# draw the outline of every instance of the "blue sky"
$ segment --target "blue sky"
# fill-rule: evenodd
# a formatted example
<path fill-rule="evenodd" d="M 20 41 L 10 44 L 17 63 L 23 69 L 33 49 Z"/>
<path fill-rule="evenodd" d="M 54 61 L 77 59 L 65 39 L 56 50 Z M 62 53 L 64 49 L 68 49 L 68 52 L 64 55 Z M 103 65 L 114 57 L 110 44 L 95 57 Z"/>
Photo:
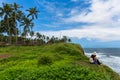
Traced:
<path fill-rule="evenodd" d="M 46 35 L 51 36 L 55 35 L 53 36 L 59 37 L 64 35 L 69 37 L 70 38 L 71 38 L 74 43 L 78 43 L 82 45 L 84 47 L 93 47 L 97 48 L 106 47 L 111 47 L 116 48 L 114 47 L 120 48 L 120 10 L 119 6 L 120 0 L 1 0 L 0 2 L 0 6 L 2 5 L 1 3 L 3 2 L 7 3 L 11 3 L 15 2 L 22 6 L 23 6 L 22 10 L 25 10 L 31 7 L 35 7 L 36 6 L 40 12 L 38 16 L 38 19 L 34 21 L 35 23 L 34 30 L 35 32 L 39 32 Z"/>

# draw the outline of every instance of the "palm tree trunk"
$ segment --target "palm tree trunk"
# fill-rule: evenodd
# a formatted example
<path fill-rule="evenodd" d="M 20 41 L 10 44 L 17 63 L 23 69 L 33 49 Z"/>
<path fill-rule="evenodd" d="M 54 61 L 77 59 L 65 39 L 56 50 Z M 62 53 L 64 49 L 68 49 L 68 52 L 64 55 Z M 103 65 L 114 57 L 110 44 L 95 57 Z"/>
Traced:
<path fill-rule="evenodd" d="M 7 23 L 9 31 L 9 45 L 11 45 L 11 34 L 10 29 L 11 29 L 9 25 L 9 20 L 7 18 Z"/>
<path fill-rule="evenodd" d="M 17 27 L 15 30 L 16 34 L 16 46 L 18 42 L 17 30 Z"/>
<path fill-rule="evenodd" d="M 15 27 L 16 27 L 15 31 L 16 41 L 16 46 L 18 42 L 18 38 L 17 34 L 18 36 L 17 31 L 16 20 L 16 13 L 15 15 Z"/>
<path fill-rule="evenodd" d="M 1 39 L 1 43 L 3 40 L 2 31 L 0 31 Z M 0 18 L 0 28 L 1 26 L 1 16 Z"/>

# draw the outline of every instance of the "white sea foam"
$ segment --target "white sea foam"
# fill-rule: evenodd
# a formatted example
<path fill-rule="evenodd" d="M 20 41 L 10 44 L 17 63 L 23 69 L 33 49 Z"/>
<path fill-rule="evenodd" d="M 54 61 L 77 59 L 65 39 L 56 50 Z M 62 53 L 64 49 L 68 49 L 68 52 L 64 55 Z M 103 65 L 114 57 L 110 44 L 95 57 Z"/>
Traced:
<path fill-rule="evenodd" d="M 108 66 L 116 72 L 120 74 L 120 57 L 110 55 L 106 55 L 103 53 L 97 53 L 97 56 L 100 61 L 104 64 Z M 86 56 L 91 57 L 89 56 L 93 53 L 85 53 Z"/>

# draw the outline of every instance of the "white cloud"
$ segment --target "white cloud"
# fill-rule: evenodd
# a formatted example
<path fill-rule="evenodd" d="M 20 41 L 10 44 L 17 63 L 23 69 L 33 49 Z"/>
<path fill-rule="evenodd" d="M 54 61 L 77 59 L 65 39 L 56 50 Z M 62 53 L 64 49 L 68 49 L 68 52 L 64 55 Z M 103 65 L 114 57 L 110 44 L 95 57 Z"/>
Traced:
<path fill-rule="evenodd" d="M 109 0 L 105 2 L 106 1 L 98 0 L 92 0 L 92 3 L 90 8 L 89 9 L 93 12 L 90 12 L 86 15 L 87 12 L 85 11 L 81 13 L 70 17 L 64 20 L 67 22 L 81 22 L 96 23 L 102 23 L 100 24 L 105 23 L 107 23 L 108 24 L 112 22 L 113 22 L 112 17 L 117 16 L 115 15 L 119 16 L 120 12 L 120 8 L 118 7 L 120 7 L 119 2 L 120 4 L 120 1 L 116 0 Z"/>
<path fill-rule="evenodd" d="M 53 35 L 57 37 L 58 37 L 65 35 L 69 37 L 76 37 L 80 39 L 83 38 L 85 38 L 89 40 L 93 40 L 94 39 L 100 41 L 120 41 L 120 32 L 119 34 L 120 28 L 120 4 L 119 6 L 120 0 L 92 0 L 88 3 L 91 3 L 91 6 L 88 8 L 92 11 L 88 13 L 88 11 L 84 10 L 81 14 L 79 7 L 78 9 L 79 5 L 77 8 L 72 8 L 69 14 L 65 14 L 70 16 L 69 18 L 65 18 L 64 17 L 62 25 L 63 24 L 70 24 L 82 22 L 91 23 L 96 23 L 90 26 L 88 25 L 78 29 L 71 29 L 58 31 L 41 31 L 39 32 L 48 36 L 53 36 Z M 58 16 L 64 16 L 64 14 L 60 13 L 59 12 Z M 70 0 L 73 1 L 79 1 L 77 0 Z M 62 20 L 57 19 L 60 21 L 62 21 Z M 55 27 L 57 24 L 59 23 L 55 24 Z M 62 23 L 58 24 L 60 25 Z M 74 26 L 72 27 L 74 28 Z"/>
<path fill-rule="evenodd" d="M 120 34 L 118 34 L 120 29 L 120 28 L 102 28 L 99 26 L 100 27 L 93 26 L 89 26 L 91 27 L 84 27 L 80 29 L 74 29 L 68 30 L 54 31 L 41 31 L 39 32 L 48 36 L 54 36 L 58 37 L 66 35 L 66 36 L 71 37 L 76 37 L 80 39 L 83 38 L 90 39 L 88 40 L 96 39 L 104 42 L 105 41 L 116 41 L 120 40 Z"/>
<path fill-rule="evenodd" d="M 78 14 L 80 10 L 79 11 L 79 7 L 76 7 L 72 9 L 71 10 L 69 14 L 71 16 L 77 15 Z"/>
<path fill-rule="evenodd" d="M 57 15 L 58 17 L 62 17 L 64 15 L 62 13 L 58 12 Z"/>
<path fill-rule="evenodd" d="M 89 9 L 92 11 L 88 13 L 85 11 L 84 11 L 81 13 L 76 14 L 76 12 L 75 13 L 74 15 L 74 10 L 72 10 L 71 12 L 73 11 L 73 14 L 68 18 L 64 19 L 65 22 L 70 23 L 72 22 L 73 23 L 85 22 L 88 23 L 96 23 L 91 26 L 85 26 L 81 29 L 76 30 L 78 29 L 76 29 L 63 31 L 64 32 L 66 32 L 66 35 L 72 37 L 76 37 L 80 38 L 97 39 L 101 41 L 117 41 L 119 40 L 120 42 L 120 32 L 119 34 L 120 28 L 120 10 L 119 6 L 120 8 L 119 2 L 120 4 L 120 0 L 106 0 L 108 1 L 100 0 L 91 0 L 91 5 Z M 70 34 L 71 35 L 67 35 L 67 33 Z M 76 8 L 75 10 L 76 11 Z"/>

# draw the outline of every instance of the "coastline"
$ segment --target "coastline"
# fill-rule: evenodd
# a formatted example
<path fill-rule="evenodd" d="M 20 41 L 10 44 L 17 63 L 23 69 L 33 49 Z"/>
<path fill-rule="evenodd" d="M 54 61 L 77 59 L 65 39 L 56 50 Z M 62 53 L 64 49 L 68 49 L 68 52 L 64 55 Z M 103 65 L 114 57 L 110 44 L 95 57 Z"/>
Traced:
<path fill-rule="evenodd" d="M 99 62 L 103 62 L 101 63 L 107 66 L 113 70 L 115 72 L 120 75 L 120 68 L 119 70 L 120 65 L 118 64 L 117 63 L 117 59 L 120 59 L 120 57 L 112 56 L 107 56 L 102 53 L 98 53 L 97 55 L 99 60 L 101 61 Z M 86 53 L 85 51 L 85 55 L 89 58 L 92 53 Z"/>

